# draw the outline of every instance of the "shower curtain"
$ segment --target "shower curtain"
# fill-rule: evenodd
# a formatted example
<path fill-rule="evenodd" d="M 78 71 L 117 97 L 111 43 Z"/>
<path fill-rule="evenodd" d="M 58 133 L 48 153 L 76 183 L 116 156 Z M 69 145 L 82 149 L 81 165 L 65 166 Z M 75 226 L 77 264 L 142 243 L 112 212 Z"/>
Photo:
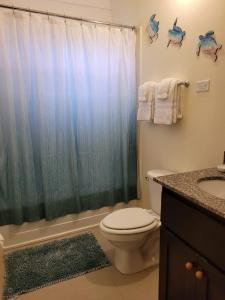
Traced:
<path fill-rule="evenodd" d="M 135 32 L 128 29 L 113 28 L 35 14 L 1 9 L 0 14 L 0 224 L 20 224 L 26 221 L 34 221 L 44 218 L 48 220 L 68 214 L 113 205 L 118 202 L 127 202 L 132 199 L 136 199 L 136 125 L 135 118 L 136 112 L 135 63 Z"/>

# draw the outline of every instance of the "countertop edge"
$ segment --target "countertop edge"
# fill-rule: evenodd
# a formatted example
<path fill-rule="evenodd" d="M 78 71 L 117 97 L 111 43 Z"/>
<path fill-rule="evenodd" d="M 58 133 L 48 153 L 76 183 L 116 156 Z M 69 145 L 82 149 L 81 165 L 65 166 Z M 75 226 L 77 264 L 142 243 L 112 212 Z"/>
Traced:
<path fill-rule="evenodd" d="M 154 178 L 154 181 L 159 184 L 182 197 L 186 198 L 189 202 L 194 204 L 201 208 L 205 211 L 220 219 L 221 220 L 225 221 L 225 200 L 211 195 L 204 191 L 199 188 L 198 183 L 200 179 L 207 178 L 216 178 L 221 177 L 225 179 L 225 173 L 220 172 L 215 168 L 209 168 L 205 169 L 197 170 L 192 171 L 163 176 L 158 177 Z"/>

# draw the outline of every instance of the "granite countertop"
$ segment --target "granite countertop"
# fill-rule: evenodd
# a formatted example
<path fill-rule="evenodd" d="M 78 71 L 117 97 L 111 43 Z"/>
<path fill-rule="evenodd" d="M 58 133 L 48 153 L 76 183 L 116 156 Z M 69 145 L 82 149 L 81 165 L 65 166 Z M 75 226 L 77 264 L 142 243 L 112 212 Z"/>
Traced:
<path fill-rule="evenodd" d="M 170 190 L 175 192 L 180 195 L 183 196 L 192 202 L 200 206 L 214 214 L 225 219 L 225 200 L 211 195 L 204 191 L 199 188 L 198 183 L 202 178 L 206 178 L 210 179 L 216 177 L 221 177 L 225 179 L 225 173 L 219 172 L 215 167 L 210 169 L 205 169 L 201 170 L 175 174 L 171 175 L 158 177 L 154 179 L 154 180 Z"/>

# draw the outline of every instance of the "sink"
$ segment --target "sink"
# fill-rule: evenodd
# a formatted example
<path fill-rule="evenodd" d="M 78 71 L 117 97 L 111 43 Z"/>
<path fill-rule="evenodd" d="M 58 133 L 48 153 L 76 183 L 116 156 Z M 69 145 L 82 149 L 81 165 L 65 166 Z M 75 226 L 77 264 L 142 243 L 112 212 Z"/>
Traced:
<path fill-rule="evenodd" d="M 200 189 L 212 195 L 225 200 L 225 178 L 223 177 L 213 177 L 211 178 L 203 178 L 198 181 L 198 185 Z"/>

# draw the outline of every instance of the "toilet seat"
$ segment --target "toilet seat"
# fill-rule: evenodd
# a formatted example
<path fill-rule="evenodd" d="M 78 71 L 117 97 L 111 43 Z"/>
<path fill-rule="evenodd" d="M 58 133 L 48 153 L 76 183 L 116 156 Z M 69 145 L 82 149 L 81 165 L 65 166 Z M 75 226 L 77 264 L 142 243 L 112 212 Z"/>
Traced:
<path fill-rule="evenodd" d="M 150 225 L 154 222 L 155 218 L 145 210 L 141 208 L 126 208 L 128 209 L 123 209 L 115 211 L 107 216 L 103 219 L 103 225 L 108 228 L 112 229 L 123 230 L 127 230 L 141 228 Z"/>
<path fill-rule="evenodd" d="M 119 235 L 124 234 L 129 235 L 127 234 L 143 233 L 147 231 L 152 231 L 159 227 L 160 223 L 158 219 L 153 213 L 141 208 L 129 208 L 125 209 L 121 209 L 110 214 L 103 219 L 100 224 L 101 229 L 106 232 Z"/>

